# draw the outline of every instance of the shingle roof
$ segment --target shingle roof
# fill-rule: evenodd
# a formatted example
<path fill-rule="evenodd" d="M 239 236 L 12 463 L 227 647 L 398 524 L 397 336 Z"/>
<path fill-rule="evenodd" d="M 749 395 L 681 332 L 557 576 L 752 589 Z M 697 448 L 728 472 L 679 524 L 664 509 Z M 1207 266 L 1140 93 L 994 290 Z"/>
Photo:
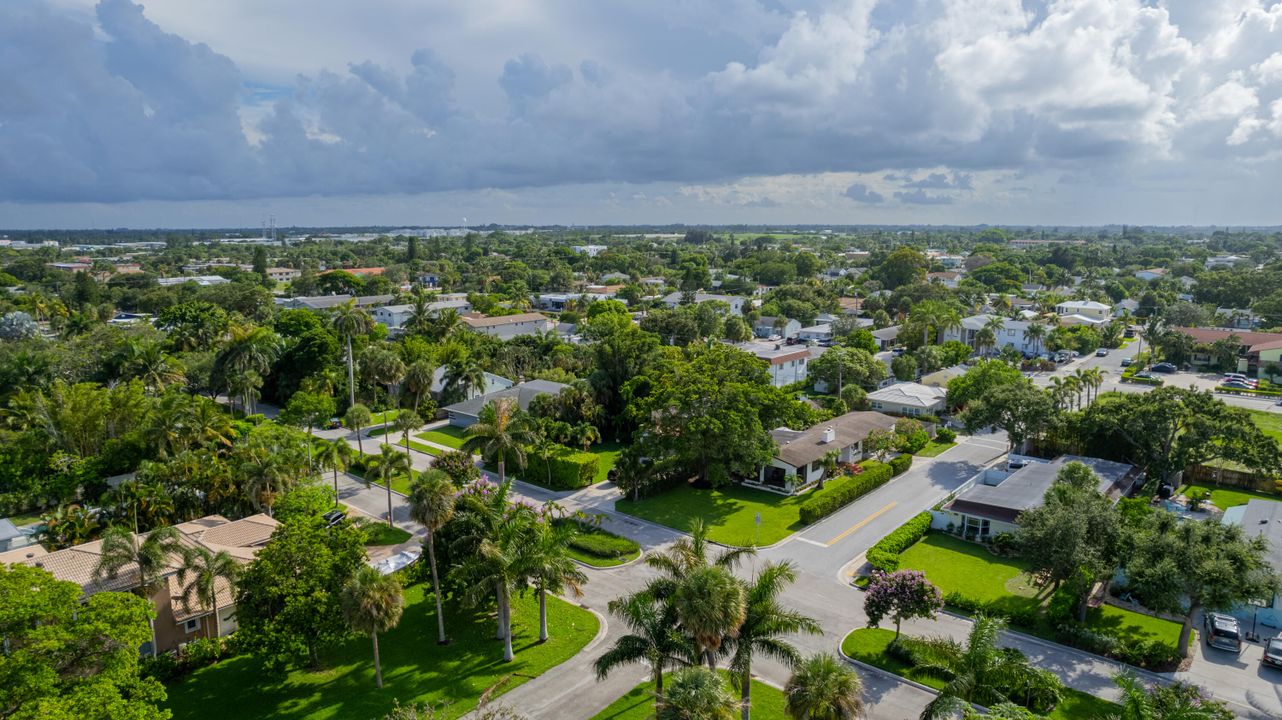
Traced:
<path fill-rule="evenodd" d="M 802 431 L 781 428 L 772 431 L 771 435 L 779 446 L 775 457 L 794 467 L 800 467 L 820 459 L 829 451 L 840 449 L 862 441 L 874 430 L 893 430 L 896 418 L 874 411 L 855 411 L 835 418 Z M 831 427 L 836 437 L 832 443 L 823 443 L 824 430 Z"/>
<path fill-rule="evenodd" d="M 1249 331 L 1212 328 L 1201 328 L 1177 327 L 1174 330 L 1190 337 L 1196 342 L 1203 343 L 1212 343 L 1218 340 L 1225 339 L 1232 335 L 1239 338 L 1241 344 L 1250 347 L 1278 341 L 1282 341 L 1282 333 L 1253 332 Z"/>
<path fill-rule="evenodd" d="M 1248 537 L 1258 535 L 1267 539 L 1269 547 L 1268 558 L 1273 568 L 1282 568 L 1282 502 L 1262 499 L 1250 499 L 1242 512 L 1241 523 L 1244 532 Z M 1225 519 L 1229 520 L 1227 513 Z"/>
<path fill-rule="evenodd" d="M 516 399 L 518 406 L 523 410 L 527 410 L 533 398 L 543 394 L 558 394 L 568 386 L 564 384 L 545 380 L 530 380 L 496 392 L 477 396 L 467 400 L 447 406 L 443 409 L 452 413 L 476 417 L 487 404 L 499 398 L 511 397 Z"/>
<path fill-rule="evenodd" d="M 471 328 L 494 327 L 521 323 L 541 321 L 546 322 L 549 318 L 539 313 L 522 313 L 513 315 L 499 316 L 464 316 L 460 319 Z"/>
<path fill-rule="evenodd" d="M 867 394 L 867 399 L 906 405 L 911 405 L 924 408 L 932 406 L 945 398 L 946 392 L 943 388 L 923 385 L 913 382 L 899 382 Z"/>

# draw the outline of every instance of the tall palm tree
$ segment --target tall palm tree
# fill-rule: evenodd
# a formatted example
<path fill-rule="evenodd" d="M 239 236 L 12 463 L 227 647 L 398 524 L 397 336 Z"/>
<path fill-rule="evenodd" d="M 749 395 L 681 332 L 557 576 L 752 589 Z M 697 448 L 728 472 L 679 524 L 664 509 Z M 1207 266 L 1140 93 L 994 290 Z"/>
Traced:
<path fill-rule="evenodd" d="M 528 565 L 526 573 L 533 583 L 539 598 L 539 640 L 544 643 L 548 638 L 547 605 L 547 593 L 561 593 L 568 589 L 576 598 L 582 595 L 582 585 L 587 581 L 587 577 L 567 552 L 570 540 L 579 531 L 573 523 L 554 524 L 545 518 L 534 526 L 534 533 L 526 558 Z"/>
<path fill-rule="evenodd" d="M 366 464 L 368 480 L 372 480 L 384 485 L 387 495 L 388 514 L 387 519 L 389 526 L 395 527 L 393 512 L 392 483 L 397 476 L 403 473 L 408 475 L 413 469 L 408 455 L 399 451 L 387 444 L 382 444 L 380 448 L 380 454 L 369 458 Z"/>
<path fill-rule="evenodd" d="M 514 657 L 512 643 L 511 594 L 514 588 L 525 579 L 525 571 L 528 566 L 526 556 L 529 551 L 534 520 L 532 508 L 518 505 L 507 509 L 495 509 L 499 515 L 497 524 L 489 523 L 487 536 L 482 538 L 473 557 L 465 561 L 460 568 L 460 574 L 470 580 L 467 595 L 473 604 L 493 590 L 497 598 L 500 637 L 504 642 L 503 659 L 509 663 Z"/>
<path fill-rule="evenodd" d="M 930 344 L 930 330 L 942 331 L 960 324 L 961 320 L 960 314 L 953 305 L 939 300 L 925 300 L 913 306 L 910 316 L 913 321 L 921 325 L 923 337 L 923 346 Z"/>
<path fill-rule="evenodd" d="M 434 380 L 435 368 L 432 363 L 426 360 L 420 359 L 409 364 L 406 368 L 404 379 L 405 386 L 413 395 L 413 409 L 417 411 L 422 405 L 423 397 L 429 393 Z"/>
<path fill-rule="evenodd" d="M 611 601 L 608 607 L 610 612 L 621 619 L 631 632 L 617 640 L 612 648 L 598 658 L 594 666 L 599 680 L 603 680 L 616 668 L 634 663 L 643 662 L 649 665 L 652 679 L 655 685 L 656 701 L 660 703 L 664 693 L 664 671 L 666 667 L 697 664 L 697 650 L 690 640 L 678 630 L 675 611 L 669 604 L 659 601 L 651 593 L 641 592 Z"/>
<path fill-rule="evenodd" d="M 659 577 L 652 580 L 647 587 L 648 591 L 661 600 L 667 600 L 674 594 L 679 583 L 696 569 L 711 566 L 732 570 L 746 557 L 756 554 L 755 548 L 728 548 L 712 559 L 708 554 L 712 544 L 707 538 L 708 528 L 701 518 L 691 522 L 689 535 L 676 540 L 665 552 L 655 552 L 646 556 L 646 565 L 660 572 Z"/>
<path fill-rule="evenodd" d="M 824 653 L 805 659 L 795 670 L 785 686 L 785 711 L 792 720 L 855 720 L 863 715 L 862 682 L 854 671 L 832 655 Z"/>
<path fill-rule="evenodd" d="M 443 378 L 443 390 L 442 394 L 451 400 L 458 401 L 468 398 L 469 392 L 484 389 L 486 381 L 483 369 L 471 358 L 466 356 L 448 363 Z"/>
<path fill-rule="evenodd" d="M 795 566 L 790 562 L 766 563 L 746 590 L 746 618 L 731 639 L 731 667 L 733 684 L 737 686 L 741 694 L 742 720 L 749 720 L 751 709 L 751 669 L 754 656 L 763 654 L 795 669 L 802 661 L 801 654 L 793 645 L 785 640 L 785 636 L 801 633 L 818 634 L 822 632 L 817 622 L 811 618 L 784 606 L 779 597 L 786 586 L 796 580 Z"/>
<path fill-rule="evenodd" d="M 692 636 L 710 669 L 715 669 L 717 655 L 725 638 L 735 638 L 746 617 L 746 592 L 742 584 L 726 569 L 714 566 L 705 566 L 695 570 L 681 580 L 671 598 L 679 622 L 683 630 Z"/>
<path fill-rule="evenodd" d="M 412 485 L 409 500 L 411 517 L 425 528 L 438 624 L 438 644 L 447 644 L 443 614 L 441 593 L 435 549 L 435 535 L 454 515 L 456 503 L 455 489 L 449 477 L 442 470 L 430 469 L 423 472 Z"/>
<path fill-rule="evenodd" d="M 1033 341 L 1036 354 L 1040 354 L 1043 339 L 1047 337 L 1048 329 L 1046 325 L 1039 322 L 1033 322 L 1029 324 L 1024 333 L 1026 341 Z"/>
<path fill-rule="evenodd" d="M 524 412 L 520 410 L 514 397 L 500 397 L 483 407 L 477 422 L 467 428 L 467 437 L 462 446 L 463 451 L 481 454 L 483 458 L 495 462 L 498 468 L 500 485 L 506 484 L 506 460 L 510 455 L 521 469 L 525 466 L 525 448 L 535 441 L 535 435 Z"/>
<path fill-rule="evenodd" d="M 387 631 L 395 627 L 400 621 L 404 606 L 403 588 L 395 575 L 384 575 L 372 567 L 363 565 L 344 586 L 341 593 L 341 607 L 344 618 L 353 631 L 369 634 L 372 640 L 377 688 L 381 689 L 383 685 L 378 639 L 378 633 Z"/>
<path fill-rule="evenodd" d="M 427 294 L 420 289 L 415 290 L 411 306 L 411 311 L 404 325 L 405 331 L 412 334 L 427 334 L 431 330 L 433 322 L 433 312 Z"/>
<path fill-rule="evenodd" d="M 241 567 L 227 551 L 212 552 L 204 546 L 198 546 L 185 553 L 177 578 L 182 589 L 181 602 L 189 612 L 194 600 L 213 610 L 213 639 L 221 638 L 220 608 L 218 601 L 218 586 L 220 581 L 226 585 L 229 594 L 234 595 Z M 186 581 L 189 575 L 192 581 Z M 209 630 L 207 626 L 206 631 L 207 637 Z"/>
<path fill-rule="evenodd" d="M 1109 720 L 1222 720 L 1234 716 L 1221 701 L 1210 700 L 1201 689 L 1196 686 L 1178 681 L 1171 685 L 1155 684 L 1149 687 L 1129 673 L 1122 673 L 1112 678 L 1122 691 L 1119 711 L 1109 716 Z"/>
<path fill-rule="evenodd" d="M 182 557 L 185 551 L 181 533 L 171 525 L 155 529 L 143 538 L 125 528 L 117 526 L 108 529 L 102 536 L 99 560 L 93 571 L 93 581 L 100 584 L 106 580 L 116 580 L 124 569 L 129 573 L 129 584 L 134 593 L 149 601 L 159 586 L 164 573 L 169 569 L 172 560 Z M 155 624 L 154 617 L 150 620 L 152 657 L 157 656 Z"/>
<path fill-rule="evenodd" d="M 369 426 L 372 421 L 372 414 L 367 406 L 357 403 L 350 406 L 344 415 L 343 421 L 344 426 L 356 433 L 358 444 L 358 449 L 362 457 L 364 457 L 362 428 Z"/>
<path fill-rule="evenodd" d="M 600 442 L 602 438 L 599 430 L 595 426 L 588 423 L 581 423 L 572 427 L 572 434 L 576 443 L 583 447 L 584 452 L 587 452 L 590 446 L 595 443 Z"/>
<path fill-rule="evenodd" d="M 182 363 L 166 353 L 159 342 L 142 342 L 135 339 L 130 341 L 126 347 L 127 358 L 125 368 L 126 375 L 140 380 L 149 393 L 154 395 L 163 392 L 168 386 L 186 383 L 186 374 Z"/>
<path fill-rule="evenodd" d="M 335 507 L 337 507 L 339 491 L 338 484 L 338 475 L 341 470 L 346 470 L 350 464 L 356 452 L 343 438 L 337 438 L 333 440 L 321 442 L 316 459 L 322 468 L 328 467 L 332 470 L 335 499 Z"/>
<path fill-rule="evenodd" d="M 373 329 L 374 321 L 364 309 L 356 306 L 355 297 L 347 302 L 340 305 L 336 308 L 330 320 L 332 326 L 336 333 L 343 337 L 345 343 L 347 364 L 349 393 L 349 406 L 355 405 L 354 357 L 352 347 L 352 341 L 355 336 L 366 335 Z"/>
<path fill-rule="evenodd" d="M 279 336 L 268 328 L 254 325 L 237 325 L 230 327 L 228 337 L 215 362 L 230 383 L 234 381 L 242 394 L 244 408 L 248 413 L 252 407 L 251 391 L 256 389 L 254 378 L 261 387 L 261 377 L 265 375 L 281 352 L 282 346 Z"/>
<path fill-rule="evenodd" d="M 984 327 L 979 330 L 974 337 L 974 342 L 981 355 L 986 355 L 986 350 L 994 347 L 997 343 L 996 332 L 988 327 Z"/>
<path fill-rule="evenodd" d="M 655 718 L 659 720 L 733 720 L 737 704 L 720 676 L 715 671 L 695 666 L 681 669 L 673 673 L 668 691 L 658 706 Z"/>
<path fill-rule="evenodd" d="M 418 413 L 411 409 L 401 409 L 393 423 L 394 428 L 402 433 L 402 439 L 405 450 L 405 456 L 411 460 L 407 465 L 407 473 L 412 472 L 412 461 L 410 439 L 410 433 L 420 427 L 424 424 L 424 419 Z"/>

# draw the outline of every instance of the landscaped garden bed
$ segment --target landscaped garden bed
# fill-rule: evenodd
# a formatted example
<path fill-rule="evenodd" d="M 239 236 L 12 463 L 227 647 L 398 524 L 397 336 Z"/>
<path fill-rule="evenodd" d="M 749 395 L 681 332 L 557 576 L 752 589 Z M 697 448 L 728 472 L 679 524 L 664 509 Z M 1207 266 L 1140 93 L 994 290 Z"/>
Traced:
<path fill-rule="evenodd" d="M 640 556 L 641 548 L 636 542 L 605 530 L 593 524 L 565 518 L 556 522 L 574 523 L 578 525 L 579 533 L 568 541 L 568 552 L 571 557 L 593 567 L 613 567 L 633 560 Z"/>
<path fill-rule="evenodd" d="M 649 720 L 654 717 L 655 702 L 653 681 L 647 681 L 637 686 L 614 702 L 605 709 L 593 716 L 591 720 Z M 751 712 L 753 720 L 785 720 L 789 717 L 785 712 L 785 696 L 781 690 L 753 679 L 751 693 Z"/>

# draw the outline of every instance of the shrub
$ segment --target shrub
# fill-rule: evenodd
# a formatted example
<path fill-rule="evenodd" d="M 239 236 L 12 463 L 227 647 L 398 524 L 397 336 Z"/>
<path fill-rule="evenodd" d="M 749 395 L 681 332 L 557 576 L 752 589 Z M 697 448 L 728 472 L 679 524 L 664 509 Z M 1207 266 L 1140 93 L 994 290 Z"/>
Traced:
<path fill-rule="evenodd" d="M 892 477 L 900 475 L 907 470 L 911 466 L 913 459 L 913 455 L 905 453 L 889 460 L 888 464 L 890 468 Z"/>
<path fill-rule="evenodd" d="M 163 683 L 167 683 L 179 677 L 181 670 L 176 657 L 171 653 L 165 653 L 152 657 L 145 657 L 140 662 L 139 674 L 143 677 L 153 678 Z"/>
<path fill-rule="evenodd" d="M 993 536 L 991 542 L 992 549 L 996 554 L 1007 557 L 1016 555 L 1018 551 L 1018 539 L 1014 533 L 1006 532 L 1000 532 Z"/>
<path fill-rule="evenodd" d="M 598 457 L 593 454 L 574 450 L 564 446 L 557 446 L 546 458 L 530 449 L 526 450 L 527 468 L 520 474 L 525 481 L 547 486 L 553 489 L 578 489 L 593 484 L 598 468 Z M 516 465 L 509 461 L 509 468 Z"/>
<path fill-rule="evenodd" d="M 932 517 L 930 512 L 923 512 L 914 517 L 876 543 L 866 554 L 867 561 L 873 568 L 886 572 L 893 572 L 899 568 L 899 554 L 929 534 Z"/>
<path fill-rule="evenodd" d="M 186 663 L 191 670 L 211 664 L 218 660 L 221 654 L 221 645 L 219 641 L 207 638 L 199 638 L 186 644 L 184 651 Z"/>
<path fill-rule="evenodd" d="M 946 427 L 941 427 L 936 431 L 935 440 L 940 443 L 947 443 L 954 442 L 957 436 L 955 431 Z"/>
<path fill-rule="evenodd" d="M 799 511 L 800 519 L 803 524 L 812 524 L 887 482 L 893 476 L 891 466 L 873 461 L 862 463 L 863 472 L 852 476 L 841 485 L 833 485 L 815 493 L 800 506 Z"/>
<path fill-rule="evenodd" d="M 613 534 L 594 526 L 572 520 L 567 520 L 558 522 L 576 522 L 579 526 L 580 532 L 569 540 L 568 545 L 586 554 L 605 559 L 613 559 L 622 558 L 639 551 L 641 546 L 630 539 Z"/>

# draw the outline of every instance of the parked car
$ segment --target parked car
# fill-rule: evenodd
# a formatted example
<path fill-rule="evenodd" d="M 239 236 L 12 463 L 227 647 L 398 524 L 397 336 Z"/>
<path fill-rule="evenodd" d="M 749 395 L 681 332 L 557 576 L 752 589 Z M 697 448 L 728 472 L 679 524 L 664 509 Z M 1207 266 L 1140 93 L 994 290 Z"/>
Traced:
<path fill-rule="evenodd" d="M 1136 373 L 1134 377 L 1145 379 L 1151 379 L 1155 376 L 1150 372 L 1145 371 L 1143 372 Z"/>
<path fill-rule="evenodd" d="M 1177 367 L 1173 364 L 1168 362 L 1162 362 L 1154 365 L 1150 368 L 1152 372 L 1167 373 L 1173 373 L 1177 371 Z"/>
<path fill-rule="evenodd" d="M 1268 640 L 1265 644 L 1261 664 L 1276 668 L 1282 669 L 1282 635 Z"/>
<path fill-rule="evenodd" d="M 1105 357 L 1109 355 L 1109 350 L 1105 348 L 1100 348 L 1095 352 L 1096 357 Z"/>
<path fill-rule="evenodd" d="M 1250 379 L 1245 375 L 1240 373 L 1225 373 L 1224 378 L 1226 381 L 1231 380 L 1236 380 L 1246 382 Z"/>
<path fill-rule="evenodd" d="M 1120 362 L 1122 367 L 1128 367 L 1132 365 L 1135 360 L 1129 357 L 1124 359 Z"/>
<path fill-rule="evenodd" d="M 1235 380 L 1230 380 L 1221 383 L 1221 387 L 1233 389 L 1238 389 L 1245 390 L 1254 389 L 1254 387 L 1244 382 Z"/>
<path fill-rule="evenodd" d="M 1204 634 L 1208 646 L 1233 652 L 1240 652 L 1243 644 L 1239 623 L 1235 617 L 1220 613 L 1206 613 L 1204 617 Z"/>
<path fill-rule="evenodd" d="M 1131 338 L 1135 337 L 1135 329 L 1132 327 L 1127 327 L 1123 334 L 1124 338 Z"/>

